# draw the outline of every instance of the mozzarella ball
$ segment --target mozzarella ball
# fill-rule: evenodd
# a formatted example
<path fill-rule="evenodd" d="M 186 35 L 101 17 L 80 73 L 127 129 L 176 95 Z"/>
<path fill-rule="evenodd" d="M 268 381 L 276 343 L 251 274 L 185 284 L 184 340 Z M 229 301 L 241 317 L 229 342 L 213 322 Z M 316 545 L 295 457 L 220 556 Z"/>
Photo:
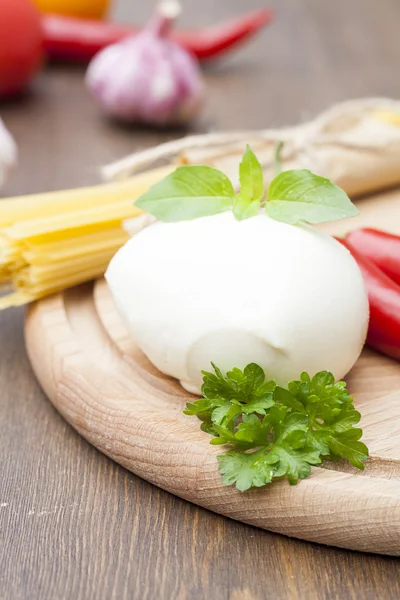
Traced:
<path fill-rule="evenodd" d="M 178 379 L 187 391 L 200 394 L 203 370 L 211 370 L 211 361 L 224 371 L 254 362 L 264 368 L 267 377 L 284 386 L 305 371 L 312 375 L 321 370 L 330 370 L 337 379 L 343 377 L 357 360 L 365 342 L 369 315 L 368 300 L 360 270 L 348 250 L 332 238 L 307 225 L 293 226 L 271 219 L 263 212 L 252 218 L 238 222 L 230 211 L 219 215 L 175 223 L 157 223 L 140 232 L 118 251 L 109 266 L 106 277 L 118 310 L 142 351 L 160 371 Z"/>

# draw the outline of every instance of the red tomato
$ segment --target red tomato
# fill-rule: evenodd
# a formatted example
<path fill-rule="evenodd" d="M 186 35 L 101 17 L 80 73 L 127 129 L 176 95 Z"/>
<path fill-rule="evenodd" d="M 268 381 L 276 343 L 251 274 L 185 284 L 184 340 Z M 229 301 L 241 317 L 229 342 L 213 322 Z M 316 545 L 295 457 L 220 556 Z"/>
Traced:
<path fill-rule="evenodd" d="M 0 97 L 9 96 L 23 90 L 40 67 L 43 55 L 43 40 L 40 13 L 31 0 L 0 0 Z"/>

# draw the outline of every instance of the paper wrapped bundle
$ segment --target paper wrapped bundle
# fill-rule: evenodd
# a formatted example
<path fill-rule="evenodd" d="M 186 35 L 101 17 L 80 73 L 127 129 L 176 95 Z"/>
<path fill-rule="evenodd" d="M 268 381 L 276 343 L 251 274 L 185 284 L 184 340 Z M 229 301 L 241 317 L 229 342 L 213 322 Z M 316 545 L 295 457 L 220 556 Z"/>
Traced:
<path fill-rule="evenodd" d="M 208 164 L 222 170 L 236 182 L 239 163 L 246 143 L 250 145 L 262 163 L 267 183 L 274 176 L 274 154 L 277 142 L 284 142 L 281 155 L 283 169 L 304 168 L 331 179 L 352 197 L 400 184 L 400 101 L 381 98 L 371 98 L 350 101 L 337 105 L 310 122 L 277 130 L 248 131 L 192 136 L 168 143 L 146 151 L 134 154 L 104 168 L 102 173 L 106 179 L 124 178 L 140 169 L 146 168 L 160 159 L 195 164 Z"/>

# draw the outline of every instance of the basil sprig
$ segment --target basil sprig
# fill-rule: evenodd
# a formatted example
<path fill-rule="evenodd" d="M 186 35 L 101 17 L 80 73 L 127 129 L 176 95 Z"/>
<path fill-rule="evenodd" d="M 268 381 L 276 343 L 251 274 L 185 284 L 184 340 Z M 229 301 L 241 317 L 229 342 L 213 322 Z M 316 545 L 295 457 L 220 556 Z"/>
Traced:
<path fill-rule="evenodd" d="M 262 168 L 254 152 L 247 146 L 242 159 L 239 170 L 240 191 L 236 194 L 230 179 L 219 170 L 208 166 L 190 165 L 178 167 L 175 171 L 154 185 L 135 202 L 136 206 L 151 214 L 160 221 L 171 222 L 189 220 L 212 215 L 232 210 L 236 219 L 243 220 L 257 215 L 263 207 L 268 216 L 276 220 L 294 225 L 303 222 L 314 224 L 354 216 L 359 212 L 343 190 L 326 178 L 317 175 L 306 169 L 281 171 L 270 183 L 266 195 Z"/>

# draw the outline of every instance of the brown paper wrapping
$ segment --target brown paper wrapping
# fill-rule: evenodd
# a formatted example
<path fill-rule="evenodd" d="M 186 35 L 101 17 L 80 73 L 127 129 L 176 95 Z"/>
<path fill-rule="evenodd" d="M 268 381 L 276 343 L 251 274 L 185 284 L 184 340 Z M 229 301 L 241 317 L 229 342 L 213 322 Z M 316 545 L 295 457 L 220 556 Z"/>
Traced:
<path fill-rule="evenodd" d="M 336 105 L 310 122 L 277 130 L 251 131 L 193 136 L 165 144 L 130 156 L 104 168 L 103 173 L 106 179 L 116 179 L 127 176 L 161 159 L 194 164 L 207 164 L 223 170 L 236 184 L 239 163 L 246 144 L 250 144 L 263 166 L 267 183 L 274 175 L 274 153 L 277 141 L 283 141 L 284 145 L 281 153 L 282 169 L 305 168 L 330 179 L 353 197 L 400 184 L 400 101 L 382 98 L 370 98 L 350 101 Z"/>

